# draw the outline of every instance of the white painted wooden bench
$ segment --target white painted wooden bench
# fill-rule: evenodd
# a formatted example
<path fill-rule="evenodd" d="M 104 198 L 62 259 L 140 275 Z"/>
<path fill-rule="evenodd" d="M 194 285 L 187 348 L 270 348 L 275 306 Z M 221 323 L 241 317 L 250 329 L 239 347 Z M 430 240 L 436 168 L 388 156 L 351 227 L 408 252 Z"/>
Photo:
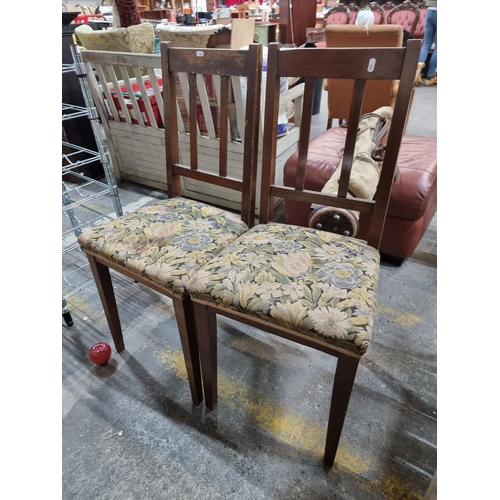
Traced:
<path fill-rule="evenodd" d="M 129 181 L 161 190 L 166 190 L 166 167 L 164 129 L 162 125 L 164 112 L 161 83 L 156 80 L 161 77 L 161 59 L 158 55 L 82 50 L 82 57 L 86 67 L 90 89 L 103 125 L 117 182 Z M 293 123 L 289 123 L 289 132 L 278 140 L 276 172 L 277 181 L 281 183 L 285 161 L 298 149 L 302 102 L 304 85 L 302 84 L 283 92 L 280 97 L 280 107 L 293 101 L 295 109 Z M 198 84 L 202 117 L 198 121 L 206 124 L 203 135 L 198 128 L 200 158 L 214 165 L 214 172 L 218 167 L 217 130 L 209 106 L 219 106 L 215 101 L 210 102 L 202 77 Z M 240 209 L 238 194 L 221 187 L 207 185 L 185 177 L 181 187 L 183 196 L 236 210 Z M 241 83 L 238 77 L 232 77 L 232 94 L 234 98 L 235 123 L 230 124 L 233 130 L 245 120 Z M 230 145 L 228 160 L 228 175 L 241 175 L 243 144 L 236 139 Z M 183 163 L 189 164 L 189 140 L 178 105 L 178 120 L 180 133 L 186 136 L 181 141 L 180 155 Z M 181 92 L 185 103 L 189 102 L 185 74 L 179 74 Z M 262 93 L 261 138 L 264 112 L 265 88 Z M 213 82 L 216 97 L 219 93 L 220 83 L 216 77 Z M 262 142 L 259 146 L 259 173 L 262 160 Z M 148 98 L 144 98 L 148 93 L 156 102 L 156 111 Z M 103 85 L 105 74 L 110 75 L 111 81 Z M 259 203 L 259 188 L 257 194 L 257 215 Z M 277 207 L 281 200 L 276 200 Z"/>

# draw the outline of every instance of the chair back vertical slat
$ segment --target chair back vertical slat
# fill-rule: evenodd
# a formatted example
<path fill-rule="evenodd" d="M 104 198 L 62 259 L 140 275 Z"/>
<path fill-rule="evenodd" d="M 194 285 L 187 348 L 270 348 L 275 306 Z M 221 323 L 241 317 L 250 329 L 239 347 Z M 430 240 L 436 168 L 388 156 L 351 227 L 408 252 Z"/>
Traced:
<path fill-rule="evenodd" d="M 354 156 L 354 152 L 356 144 L 357 132 L 357 128 L 352 127 L 348 127 L 346 138 L 346 143 L 343 156 L 342 167 L 339 185 L 339 189 L 337 196 L 343 198 L 347 198 L 349 183 Z M 358 123 L 361 111 L 366 81 L 364 80 L 356 80 L 354 86 L 349 119 L 349 123 Z"/>
<path fill-rule="evenodd" d="M 220 148 L 219 161 L 219 174 L 222 178 L 227 176 L 227 169 L 228 153 L 227 148 L 229 132 L 229 114 L 228 112 L 229 108 L 228 104 L 229 96 L 229 77 L 226 76 L 218 79 L 218 84 L 219 90 L 217 93 L 219 105 L 219 111 L 220 117 L 219 122 L 220 126 L 219 133 Z"/>
<path fill-rule="evenodd" d="M 299 137 L 297 173 L 296 182 L 295 186 L 297 190 L 304 190 L 305 174 L 310 136 L 314 95 L 315 79 L 313 78 L 306 78 L 303 97 L 302 116 L 302 120 Z"/>
<path fill-rule="evenodd" d="M 112 116 L 115 121 L 119 121 L 120 119 L 119 113 L 115 104 L 108 86 L 105 82 L 106 82 L 102 65 L 98 63 L 94 63 L 95 70 L 100 82 L 104 82 L 102 85 L 102 90 L 109 110 Z M 86 71 L 90 75 L 92 72 Z M 113 70 L 111 66 L 109 70 Z"/>
<path fill-rule="evenodd" d="M 264 137 L 277 137 L 278 129 L 278 122 L 277 118 L 279 110 L 280 80 L 278 73 L 278 67 L 277 50 L 273 50 L 273 44 L 268 51 L 267 74 L 267 82 L 265 90 L 265 112 L 263 130 Z M 263 140 L 262 155 L 261 188 L 259 218 L 259 223 L 266 223 L 272 219 L 272 209 L 273 205 L 270 194 L 271 182 L 264 182 L 264 179 L 275 179 L 275 173 L 277 144 L 277 140 Z"/>
<path fill-rule="evenodd" d="M 261 64 L 259 65 L 259 53 L 255 50 L 248 54 L 248 64 L 251 69 L 248 73 L 247 78 L 246 103 L 245 116 L 246 125 L 243 139 L 245 147 L 243 157 L 243 168 L 242 216 L 247 221 L 253 221 L 255 212 L 256 192 L 257 168 L 259 139 L 260 109 L 260 98 L 261 92 L 262 70 Z M 251 227 L 254 222 L 250 222 Z M 234 94 L 238 93 L 234 90 Z"/>
<path fill-rule="evenodd" d="M 192 73 L 188 73 L 189 93 L 189 106 L 188 104 L 189 113 L 190 146 L 190 167 L 193 171 L 198 169 L 198 136 L 197 129 L 198 125 L 197 114 L 197 89 L 196 74 Z"/>
<path fill-rule="evenodd" d="M 123 96 L 122 92 L 119 91 L 120 86 L 120 82 L 118 78 L 117 72 L 121 75 L 120 66 L 110 66 L 107 70 L 109 73 L 110 79 L 119 103 L 121 110 L 121 112 L 127 124 L 128 123 L 132 123 L 132 119 L 129 112 L 128 108 Z M 111 95 L 110 96 L 110 101 L 114 101 Z M 120 119 L 119 112 L 117 120 L 118 122 Z M 104 78 L 102 81 L 106 81 Z"/>

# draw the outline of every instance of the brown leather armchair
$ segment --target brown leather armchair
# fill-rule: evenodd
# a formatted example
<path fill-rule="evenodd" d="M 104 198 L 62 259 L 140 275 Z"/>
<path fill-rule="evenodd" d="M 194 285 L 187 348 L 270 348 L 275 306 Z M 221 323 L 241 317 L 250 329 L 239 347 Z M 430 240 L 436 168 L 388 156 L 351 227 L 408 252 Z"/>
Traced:
<path fill-rule="evenodd" d="M 381 242 L 380 251 L 384 260 L 400 265 L 414 252 L 437 210 L 437 139 L 432 137 L 404 135 L 398 158 L 399 176 L 392 188 L 388 210 Z M 310 142 L 306 166 L 305 189 L 320 191 L 330 178 L 340 162 L 345 141 L 346 128 L 334 127 L 322 133 Z M 309 204 L 288 199 L 285 202 L 285 223 L 307 227 L 311 209 Z M 293 186 L 298 159 L 297 152 L 287 160 L 284 169 L 284 186 Z M 362 214 L 360 218 L 360 228 L 356 238 L 366 239 L 369 220 L 367 214 Z"/>

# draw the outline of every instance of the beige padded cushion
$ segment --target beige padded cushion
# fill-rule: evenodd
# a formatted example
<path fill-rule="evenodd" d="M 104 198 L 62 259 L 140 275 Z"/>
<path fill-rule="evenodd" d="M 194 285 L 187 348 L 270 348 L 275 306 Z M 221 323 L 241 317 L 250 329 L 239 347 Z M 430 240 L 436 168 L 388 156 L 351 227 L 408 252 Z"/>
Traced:
<path fill-rule="evenodd" d="M 80 40 L 84 48 L 88 50 L 95 50 L 121 52 L 153 54 L 154 48 L 155 33 L 153 25 L 148 23 L 142 23 L 139 25 L 134 25 L 124 28 L 118 28 L 106 30 L 93 30 L 89 25 L 84 24 L 75 28 L 75 32 Z"/>
<path fill-rule="evenodd" d="M 183 26 L 161 25 L 160 24 L 156 26 L 156 32 L 160 40 L 160 41 L 171 42 L 172 46 L 177 47 L 200 47 L 205 48 L 211 35 L 221 30 L 225 25 L 195 26 L 197 27 Z"/>

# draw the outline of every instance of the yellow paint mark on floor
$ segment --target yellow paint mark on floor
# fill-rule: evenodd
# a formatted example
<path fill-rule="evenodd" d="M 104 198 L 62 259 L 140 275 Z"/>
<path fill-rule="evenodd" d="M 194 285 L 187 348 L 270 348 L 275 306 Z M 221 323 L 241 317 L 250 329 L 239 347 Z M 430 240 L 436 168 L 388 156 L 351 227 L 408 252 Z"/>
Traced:
<path fill-rule="evenodd" d="M 399 324 L 403 326 L 411 326 L 423 320 L 421 317 L 407 313 L 403 313 L 391 307 L 380 305 L 378 305 L 378 309 L 381 311 L 394 316 L 394 321 Z"/>
<path fill-rule="evenodd" d="M 319 459 L 323 457 L 326 434 L 326 428 L 320 425 L 315 421 L 270 398 L 238 379 L 219 369 L 218 374 L 218 399 L 232 410 L 251 418 L 263 430 L 273 435 L 285 444 L 307 451 Z M 336 458 L 336 467 L 355 477 L 361 489 L 369 491 L 375 488 L 384 494 L 386 500 L 422 500 L 422 496 L 411 489 L 412 485 L 400 480 L 395 476 L 391 476 L 383 480 L 368 481 L 360 475 L 370 470 L 371 461 L 345 444 L 339 446 Z M 161 363 L 167 366 L 179 378 L 187 382 L 187 375 L 182 352 L 170 349 L 165 349 L 154 353 Z"/>
<path fill-rule="evenodd" d="M 77 294 L 67 299 L 68 307 L 72 306 L 77 309 L 84 311 L 88 310 L 90 306 L 90 304 L 80 296 Z"/>
<path fill-rule="evenodd" d="M 395 476 L 390 476 L 382 482 L 378 481 L 376 482 L 380 491 L 381 491 L 386 499 L 391 500 L 422 500 L 423 496 L 413 491 L 411 483 L 406 482 L 402 481 Z"/>
<path fill-rule="evenodd" d="M 218 399 L 232 410 L 251 418 L 261 429 L 273 435 L 281 441 L 293 447 L 307 451 L 321 459 L 323 455 L 326 436 L 326 428 L 301 414 L 265 395 L 238 379 L 219 369 L 218 374 Z M 370 460 L 355 453 L 345 446 L 339 446 L 336 462 L 338 467 L 355 474 L 360 474 L 369 470 L 370 466 Z M 187 381 L 187 376 L 182 351 L 164 350 L 155 354 L 162 363 L 166 365 L 180 378 Z"/>

